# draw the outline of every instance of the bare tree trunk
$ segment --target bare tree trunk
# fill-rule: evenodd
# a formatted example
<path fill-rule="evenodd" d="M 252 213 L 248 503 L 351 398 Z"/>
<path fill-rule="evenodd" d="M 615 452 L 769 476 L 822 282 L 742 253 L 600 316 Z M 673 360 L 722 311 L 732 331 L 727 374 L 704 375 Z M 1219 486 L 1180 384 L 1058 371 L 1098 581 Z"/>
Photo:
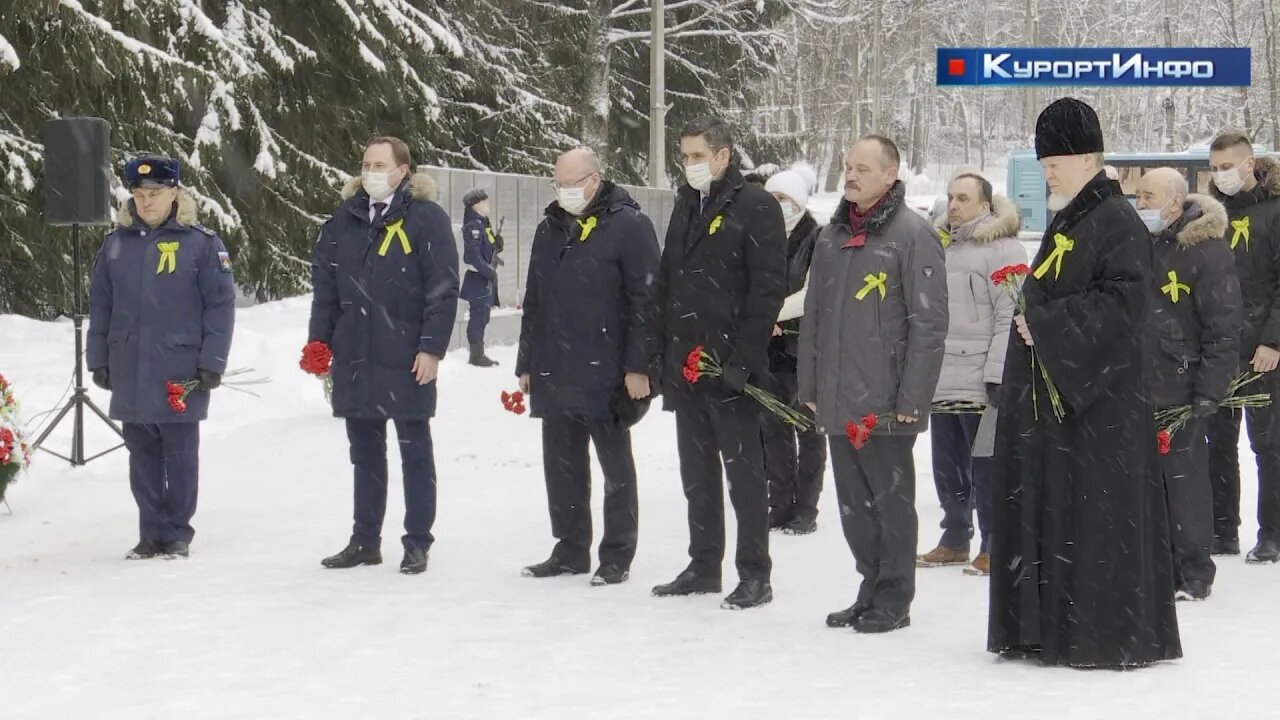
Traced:
<path fill-rule="evenodd" d="M 590 64 L 586 91 L 589 109 L 584 115 L 583 137 L 586 143 L 595 149 L 607 161 L 612 160 L 609 145 L 610 85 L 610 43 L 608 37 L 610 29 L 611 0 L 596 0 L 594 13 L 592 17 L 591 35 L 596 61 Z"/>
<path fill-rule="evenodd" d="M 966 166 L 970 164 L 971 140 L 971 128 L 969 120 L 969 114 L 963 94 L 957 100 L 960 109 L 961 123 L 961 128 L 963 135 L 963 162 Z"/>

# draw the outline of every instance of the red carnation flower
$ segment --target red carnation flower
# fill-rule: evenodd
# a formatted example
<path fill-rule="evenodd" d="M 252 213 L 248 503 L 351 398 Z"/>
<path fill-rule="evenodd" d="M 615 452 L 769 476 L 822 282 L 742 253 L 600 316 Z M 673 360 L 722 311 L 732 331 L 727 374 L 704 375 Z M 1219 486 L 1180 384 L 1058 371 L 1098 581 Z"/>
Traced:
<path fill-rule="evenodd" d="M 878 417 L 875 413 L 866 415 L 862 419 L 862 425 L 866 428 L 868 432 L 874 430 L 878 422 Z"/>
<path fill-rule="evenodd" d="M 1171 435 L 1166 429 L 1161 429 L 1157 432 L 1158 450 L 1159 454 L 1163 456 L 1169 454 L 1171 450 Z"/>
<path fill-rule="evenodd" d="M 319 341 L 312 341 L 303 347 L 302 357 L 299 363 L 300 368 L 306 373 L 318 376 L 324 376 L 330 372 L 332 360 L 332 351 L 326 343 Z"/>
<path fill-rule="evenodd" d="M 523 415 L 526 411 L 525 405 L 521 403 L 517 403 L 512 407 L 511 411 L 517 415 Z"/>
<path fill-rule="evenodd" d="M 691 350 L 686 359 L 683 370 L 683 374 L 686 380 L 691 383 L 697 383 L 702 374 L 701 369 L 702 358 L 704 353 L 703 346 L 697 345 Z"/>

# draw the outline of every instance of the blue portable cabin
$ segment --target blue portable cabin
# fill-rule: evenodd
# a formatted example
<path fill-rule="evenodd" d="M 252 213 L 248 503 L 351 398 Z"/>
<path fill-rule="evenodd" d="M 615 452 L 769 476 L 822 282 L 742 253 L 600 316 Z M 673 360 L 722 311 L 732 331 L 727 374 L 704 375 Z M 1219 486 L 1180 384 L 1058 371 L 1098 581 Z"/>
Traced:
<path fill-rule="evenodd" d="M 1179 169 L 1189 181 L 1192 192 L 1207 194 L 1211 177 L 1209 167 L 1209 150 L 1205 148 L 1180 152 L 1128 153 L 1104 153 L 1105 163 L 1115 167 L 1120 175 L 1120 184 L 1127 198 L 1135 205 L 1138 181 L 1147 170 L 1159 167 L 1173 167 Z M 1015 150 L 1009 156 L 1006 194 L 1017 206 L 1021 216 L 1023 233 L 1042 234 L 1050 218 L 1047 206 L 1048 189 L 1042 168 L 1033 149 Z M 1255 144 L 1255 154 L 1268 155 L 1264 147 Z"/>

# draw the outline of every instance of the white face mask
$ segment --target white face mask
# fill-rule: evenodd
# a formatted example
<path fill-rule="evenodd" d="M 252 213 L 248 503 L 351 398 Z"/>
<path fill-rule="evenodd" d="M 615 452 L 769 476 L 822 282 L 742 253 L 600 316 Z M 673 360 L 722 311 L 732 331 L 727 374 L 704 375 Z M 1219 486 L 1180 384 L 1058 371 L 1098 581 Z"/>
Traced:
<path fill-rule="evenodd" d="M 588 201 L 585 195 L 585 188 L 559 188 L 557 191 L 557 202 L 564 211 L 572 215 L 576 216 L 580 215 L 587 207 Z"/>
<path fill-rule="evenodd" d="M 1162 217 L 1162 209 L 1139 209 L 1138 214 L 1150 233 L 1158 233 L 1165 228 L 1165 222 Z"/>
<path fill-rule="evenodd" d="M 788 200 L 781 203 L 783 217 L 787 232 L 790 233 L 796 227 L 803 216 L 804 212 L 796 203 Z"/>
<path fill-rule="evenodd" d="M 704 193 L 709 191 L 713 181 L 710 163 L 706 162 L 687 166 L 685 170 L 687 181 L 692 188 Z"/>
<path fill-rule="evenodd" d="M 382 172 L 362 172 L 362 186 L 371 198 L 377 200 L 385 197 L 392 192 L 392 188 L 390 184 L 390 173 Z"/>
<path fill-rule="evenodd" d="M 1243 188 L 1244 180 L 1236 168 L 1211 173 L 1212 174 L 1214 185 L 1227 196 L 1234 196 Z"/>

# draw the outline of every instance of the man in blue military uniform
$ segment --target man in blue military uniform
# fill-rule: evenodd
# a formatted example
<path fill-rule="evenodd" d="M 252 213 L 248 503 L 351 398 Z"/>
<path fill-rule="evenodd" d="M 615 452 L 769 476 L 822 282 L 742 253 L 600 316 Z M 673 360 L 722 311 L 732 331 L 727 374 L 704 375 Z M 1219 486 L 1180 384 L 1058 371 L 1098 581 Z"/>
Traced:
<path fill-rule="evenodd" d="M 190 523 L 197 505 L 199 422 L 207 418 L 210 390 L 219 386 L 225 370 L 233 333 L 235 289 L 230 257 L 222 241 L 210 230 L 196 223 L 196 201 L 180 184 L 180 164 L 174 159 L 147 155 L 127 161 L 123 179 L 133 196 L 118 212 L 119 227 L 106 238 L 95 261 L 91 279 L 87 363 L 95 384 L 111 392 L 110 417 L 121 422 L 130 461 L 130 484 L 140 512 L 140 542 L 126 556 L 131 559 L 187 556 L 194 533 Z M 170 404 L 166 383 L 198 380 L 200 385 L 187 396 L 184 411 Z"/>
<path fill-rule="evenodd" d="M 411 161 L 408 145 L 396 137 L 376 137 L 366 144 L 361 175 L 344 188 L 345 202 L 323 227 L 315 247 L 312 274 L 314 293 L 308 340 L 325 343 L 332 349 L 332 404 L 335 417 L 345 418 L 355 482 L 354 530 L 347 548 L 321 562 L 327 569 L 381 564 L 381 533 L 387 498 L 387 420 L 394 420 L 401 454 L 406 511 L 402 574 L 416 574 L 426 571 L 436 504 L 436 482 L 430 420 L 435 411 L 437 366 L 447 351 L 457 311 L 458 285 L 458 255 L 447 214 L 434 200 L 437 187 L 428 174 L 410 174 Z"/>
<path fill-rule="evenodd" d="M 464 222 L 462 228 L 464 250 L 463 261 L 470 266 L 463 280 L 460 297 L 469 303 L 469 316 L 466 331 L 470 354 L 469 364 L 481 367 L 491 367 L 499 364 L 484 354 L 484 335 L 492 307 L 496 305 L 497 266 L 496 249 L 496 238 L 489 219 L 490 212 L 488 194 L 482 189 L 473 189 L 464 195 Z"/>

